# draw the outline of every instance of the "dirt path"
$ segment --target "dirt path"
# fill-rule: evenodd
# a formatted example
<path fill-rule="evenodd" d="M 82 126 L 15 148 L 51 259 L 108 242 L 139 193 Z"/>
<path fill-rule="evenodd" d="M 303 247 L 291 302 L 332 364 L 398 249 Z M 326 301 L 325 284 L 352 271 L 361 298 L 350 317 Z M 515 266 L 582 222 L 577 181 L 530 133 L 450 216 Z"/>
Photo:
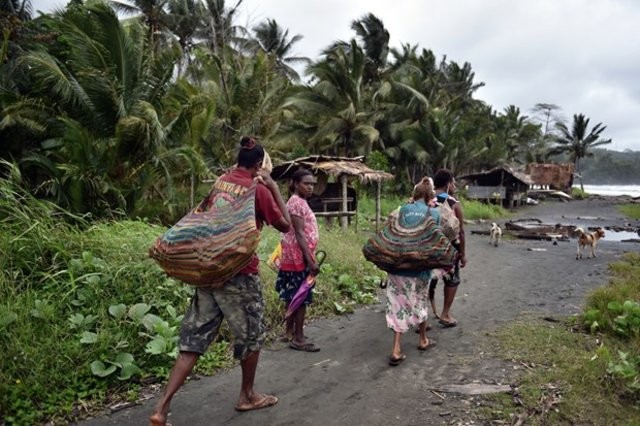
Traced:
<path fill-rule="evenodd" d="M 496 248 L 488 244 L 488 236 L 470 235 L 467 240 L 469 264 L 464 270 L 453 312 L 459 322 L 459 327 L 444 329 L 435 324 L 429 335 L 438 341 L 438 346 L 431 351 L 419 352 L 416 348 L 417 336 L 409 332 L 403 339 L 403 349 L 409 358 L 398 367 L 389 367 L 386 362 L 391 346 L 392 333 L 386 328 L 384 316 L 384 296 L 379 297 L 382 303 L 364 308 L 351 315 L 316 322 L 307 328 L 307 333 L 323 349 L 317 353 L 303 353 L 276 346 L 263 352 L 256 381 L 257 390 L 274 393 L 280 397 L 280 403 L 273 408 L 249 413 L 236 413 L 233 408 L 239 389 L 240 371 L 237 367 L 228 372 L 188 383 L 174 399 L 170 420 L 173 425 L 332 425 L 361 424 L 386 425 L 465 424 L 473 397 L 444 393 L 444 400 L 428 389 L 451 384 L 486 383 L 509 384 L 511 371 L 506 364 L 486 353 L 481 346 L 487 333 L 529 311 L 541 316 L 563 316 L 578 312 L 588 291 L 607 282 L 607 264 L 617 259 L 623 251 L 638 251 L 638 244 L 603 241 L 599 244 L 597 259 L 575 261 L 575 239 L 555 245 L 544 241 L 508 240 Z M 518 211 L 518 217 L 539 217 L 546 222 L 586 226 L 622 224 L 624 220 L 610 201 L 596 200 L 566 203 L 550 202 Z M 145 425 L 155 399 L 141 405 L 107 416 L 82 422 L 87 425 Z M 438 305 L 442 304 L 442 291 L 438 286 Z M 488 230 L 488 224 L 469 227 Z M 529 248 L 543 248 L 547 251 L 530 251 Z"/>

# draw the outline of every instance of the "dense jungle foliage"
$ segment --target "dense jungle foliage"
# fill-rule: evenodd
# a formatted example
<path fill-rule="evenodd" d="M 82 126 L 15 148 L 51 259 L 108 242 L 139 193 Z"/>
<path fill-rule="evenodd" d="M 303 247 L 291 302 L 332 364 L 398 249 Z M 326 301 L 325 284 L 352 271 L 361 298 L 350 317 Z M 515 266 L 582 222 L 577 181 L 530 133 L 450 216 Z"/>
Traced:
<path fill-rule="evenodd" d="M 35 194 L 73 212 L 101 217 L 174 216 L 197 197 L 200 182 L 233 165 L 236 145 L 242 134 L 258 135 L 277 162 L 307 154 L 365 155 L 370 164 L 394 173 L 401 188 L 443 166 L 459 175 L 504 164 L 512 165 L 561 159 L 579 164 L 595 147 L 611 142 L 602 137 L 602 122 L 591 127 L 586 116 L 576 113 L 571 124 L 560 119 L 558 105 L 538 103 L 529 117 L 513 104 L 500 113 L 473 95 L 485 83 L 476 81 L 471 63 L 460 63 L 409 42 L 393 47 L 389 45 L 390 36 L 381 20 L 370 13 L 352 22 L 353 39 L 330 41 L 319 58 L 294 57 L 295 45 L 303 35 L 291 35 L 272 18 L 245 29 L 237 23 L 241 0 L 229 5 L 223 0 L 132 1 L 72 0 L 62 10 L 32 18 L 30 0 L 8 0 L 1 2 L 0 157 L 18 166 L 21 183 Z"/>

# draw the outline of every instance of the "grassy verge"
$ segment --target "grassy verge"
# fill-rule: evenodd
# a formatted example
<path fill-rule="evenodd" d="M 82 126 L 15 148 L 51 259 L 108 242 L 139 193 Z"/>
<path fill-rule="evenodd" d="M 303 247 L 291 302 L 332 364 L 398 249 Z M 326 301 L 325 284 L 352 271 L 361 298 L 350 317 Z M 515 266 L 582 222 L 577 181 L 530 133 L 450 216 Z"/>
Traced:
<path fill-rule="evenodd" d="M 640 220 L 640 204 L 622 204 L 618 206 L 618 208 L 621 213 L 632 219 Z"/>
<path fill-rule="evenodd" d="M 573 187 L 570 194 L 572 198 L 578 200 L 582 200 L 588 198 L 589 194 L 587 193 L 583 190 L 577 187 Z"/>
<path fill-rule="evenodd" d="M 135 400 L 143 386 L 165 378 L 174 360 L 181 317 L 193 289 L 168 278 L 147 256 L 148 247 L 165 228 L 138 221 L 91 223 L 72 217 L 49 204 L 38 201 L 0 180 L 0 347 L 4 348 L 0 362 L 0 419 L 8 424 L 69 423 L 102 405 L 124 400 Z M 352 311 L 356 305 L 374 301 L 381 274 L 362 257 L 361 250 L 366 235 L 334 229 L 322 229 L 320 248 L 329 253 L 316 287 L 316 301 L 310 310 L 311 318 Z M 233 364 L 228 349 L 228 330 L 223 330 L 221 337 L 199 361 L 197 368 L 203 374 Z M 275 273 L 266 267 L 262 268 L 268 325 L 274 334 L 279 332 L 283 309 L 274 290 Z M 279 233 L 266 228 L 259 249 L 259 257 L 266 259 L 279 238 Z"/>
<path fill-rule="evenodd" d="M 465 220 L 489 220 L 508 216 L 509 214 L 507 210 L 497 205 L 492 204 L 488 204 L 478 201 L 473 200 L 461 199 Z M 363 219 L 362 223 L 367 223 L 372 222 L 375 217 L 375 199 L 364 197 L 358 200 L 358 206 L 359 214 Z M 406 202 L 406 198 L 398 197 L 387 197 L 381 198 L 381 217 L 384 218 L 392 211 L 401 205 Z"/>
<path fill-rule="evenodd" d="M 483 408 L 479 409 L 480 417 L 485 420 L 513 423 L 521 418 L 528 424 L 640 424 L 640 283 L 640 254 L 634 253 L 625 256 L 623 260 L 611 265 L 612 280 L 609 284 L 592 292 L 587 301 L 584 313 L 564 324 L 543 323 L 534 319 L 513 323 L 496 333 L 497 352 L 507 360 L 514 362 L 516 367 L 524 371 L 518 379 L 518 397 L 503 395 L 487 398 Z"/>

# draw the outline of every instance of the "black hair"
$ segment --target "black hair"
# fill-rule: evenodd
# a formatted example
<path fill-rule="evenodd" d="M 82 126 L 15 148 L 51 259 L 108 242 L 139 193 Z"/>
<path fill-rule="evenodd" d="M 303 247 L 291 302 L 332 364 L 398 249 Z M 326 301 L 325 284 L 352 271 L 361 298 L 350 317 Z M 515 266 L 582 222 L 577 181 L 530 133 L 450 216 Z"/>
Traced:
<path fill-rule="evenodd" d="M 439 169 L 435 174 L 433 178 L 434 188 L 441 188 L 453 181 L 453 174 L 450 170 L 444 169 Z"/>
<path fill-rule="evenodd" d="M 238 166 L 246 168 L 252 168 L 254 167 L 263 161 L 265 153 L 263 146 L 257 143 L 255 137 L 243 136 L 240 142 L 240 148 L 238 154 L 237 162 Z"/>
<path fill-rule="evenodd" d="M 295 184 L 301 182 L 304 177 L 307 176 L 313 176 L 313 174 L 310 170 L 303 167 L 300 167 L 292 174 L 289 186 L 289 190 L 292 195 L 295 191 Z"/>

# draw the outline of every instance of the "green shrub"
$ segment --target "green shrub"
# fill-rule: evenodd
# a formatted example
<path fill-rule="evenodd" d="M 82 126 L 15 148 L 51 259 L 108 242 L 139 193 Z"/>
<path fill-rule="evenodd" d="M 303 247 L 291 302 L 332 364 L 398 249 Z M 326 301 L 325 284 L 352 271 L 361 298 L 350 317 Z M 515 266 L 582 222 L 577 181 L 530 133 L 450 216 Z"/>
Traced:
<path fill-rule="evenodd" d="M 587 198 L 589 194 L 584 191 L 580 188 L 576 187 L 572 187 L 570 196 L 571 195 L 573 199 L 581 200 Z"/>
<path fill-rule="evenodd" d="M 500 206 L 495 204 L 489 204 L 475 200 L 461 200 L 463 207 L 464 215 L 465 219 L 472 220 L 477 220 L 481 219 L 486 220 L 501 218 L 509 216 L 509 214 L 507 210 Z"/>
<path fill-rule="evenodd" d="M 632 219 L 640 220 L 640 204 L 622 204 L 624 205 L 619 205 L 618 207 L 619 211 L 628 217 Z"/>
<path fill-rule="evenodd" d="M 640 398 L 640 253 L 627 253 L 622 261 L 614 263 L 609 267 L 614 277 L 609 284 L 592 292 L 588 297 L 585 311 L 581 317 L 583 326 L 592 333 L 598 333 L 608 337 L 607 341 L 613 352 L 617 353 L 617 357 L 611 356 L 607 366 L 607 371 L 615 385 L 620 388 L 623 395 L 639 400 Z"/>
<path fill-rule="evenodd" d="M 0 360 L 0 416 L 10 423 L 36 423 L 44 419 L 70 419 L 76 401 L 83 400 L 87 406 L 100 401 L 113 389 L 134 390 L 142 377 L 166 375 L 175 355 L 177 326 L 192 290 L 169 279 L 147 256 L 147 250 L 153 240 L 164 228 L 137 221 L 108 222 L 91 225 L 80 218 L 71 216 L 48 203 L 36 200 L 0 180 L 0 219 L 2 223 L 0 238 L 0 345 L 6 349 Z"/>

